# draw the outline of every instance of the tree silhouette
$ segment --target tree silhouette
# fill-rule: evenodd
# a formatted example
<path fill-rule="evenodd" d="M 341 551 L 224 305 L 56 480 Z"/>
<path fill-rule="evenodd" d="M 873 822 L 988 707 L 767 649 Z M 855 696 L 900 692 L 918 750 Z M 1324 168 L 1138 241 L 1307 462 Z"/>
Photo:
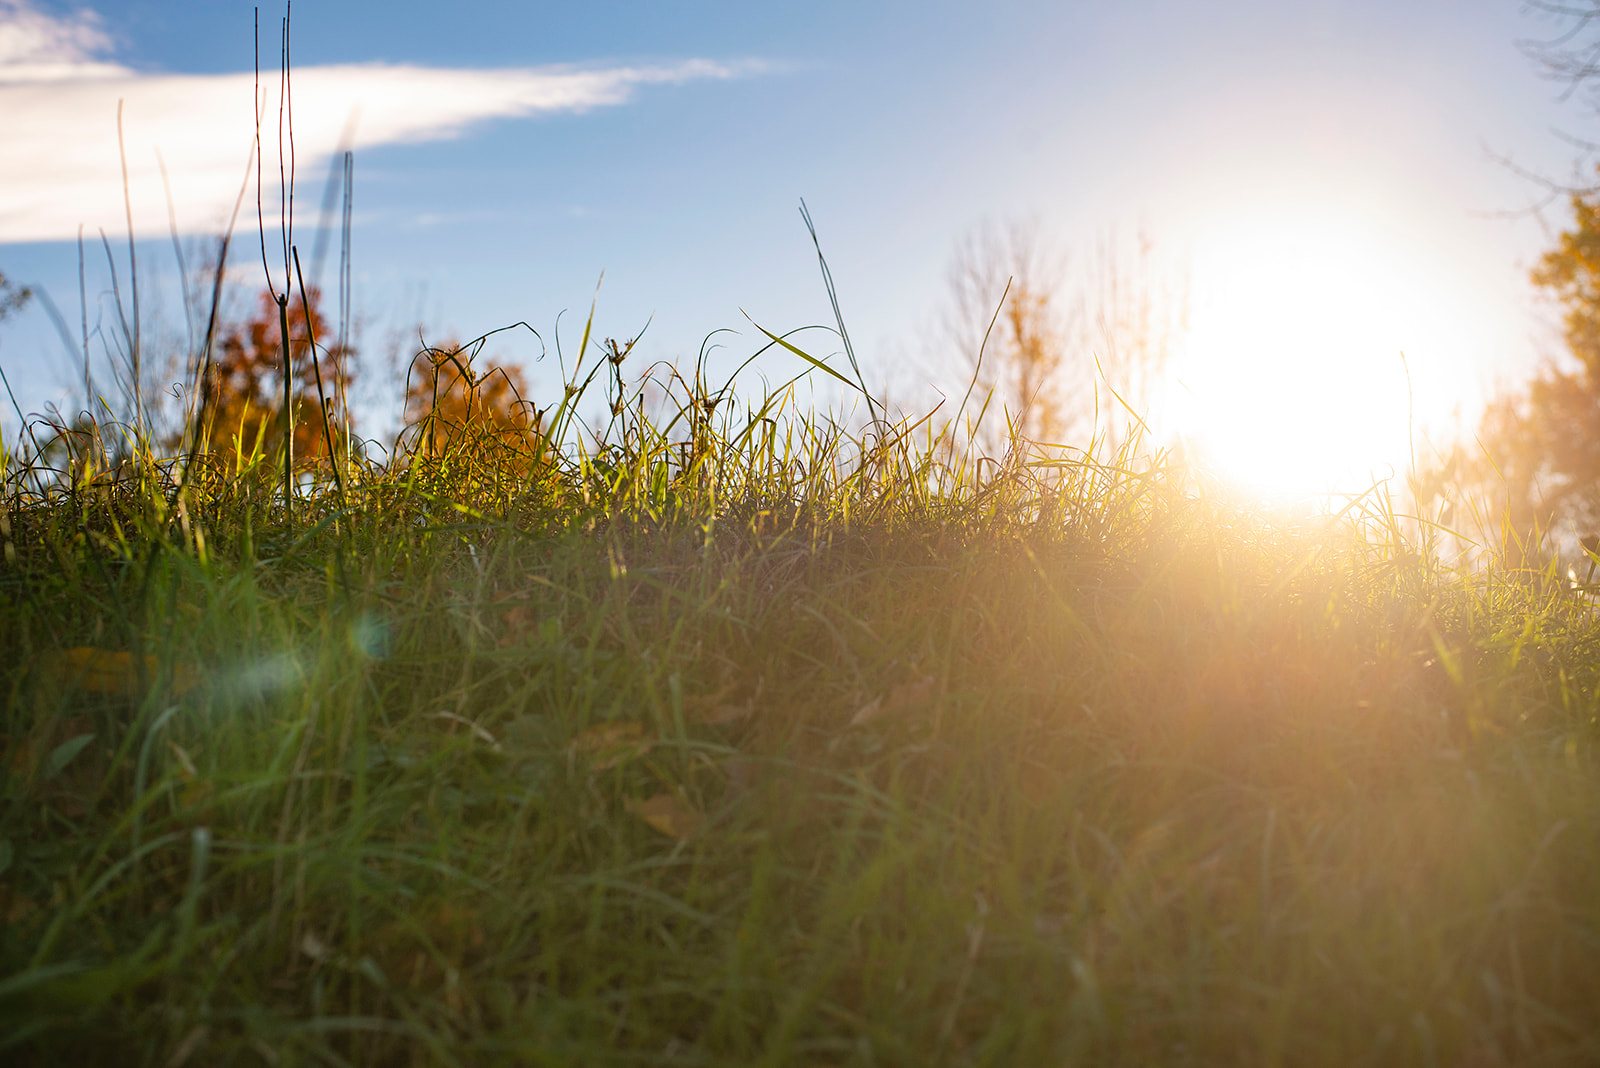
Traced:
<path fill-rule="evenodd" d="M 1046 251 L 1031 227 L 1016 224 L 1006 228 L 987 226 L 967 236 L 958 248 L 947 279 L 952 298 L 945 330 L 959 351 L 970 361 L 977 391 L 992 406 L 993 427 L 1008 422 L 1025 440 L 1058 440 L 1066 428 L 1067 393 L 1072 384 L 1062 380 L 1067 330 L 1056 296 L 1062 288 L 1064 271 L 1060 256 Z"/>
<path fill-rule="evenodd" d="M 1005 228 L 991 223 L 969 234 L 958 247 L 947 279 L 950 298 L 944 323 L 946 339 L 966 360 L 977 394 L 990 402 L 988 439 L 1009 428 L 1030 441 L 1083 444 L 1097 432 L 1123 442 L 1159 403 L 1168 363 L 1187 328 L 1188 275 L 1156 255 L 1154 242 L 1142 232 L 1132 244 L 1107 231 L 1084 256 L 1069 257 L 1060 241 L 1049 237 L 1039 226 L 1015 223 Z"/>
<path fill-rule="evenodd" d="M 32 297 L 32 291 L 28 286 L 17 287 L 7 279 L 4 273 L 0 271 L 0 321 L 23 308 Z"/>

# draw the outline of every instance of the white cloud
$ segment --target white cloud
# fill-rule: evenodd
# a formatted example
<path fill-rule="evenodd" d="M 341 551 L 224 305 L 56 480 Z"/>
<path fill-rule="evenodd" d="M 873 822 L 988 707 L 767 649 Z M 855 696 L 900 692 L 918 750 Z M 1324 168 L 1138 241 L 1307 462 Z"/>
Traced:
<path fill-rule="evenodd" d="M 95 61 L 95 54 L 110 49 L 111 42 L 99 27 L 98 16 L 85 10 L 67 18 L 56 18 L 33 9 L 26 0 L 0 0 L 0 78 L 7 80 L 47 80 L 71 77 L 119 75 L 129 73 L 118 65 Z"/>
<path fill-rule="evenodd" d="M 73 239 L 82 223 L 86 235 L 123 233 L 125 224 L 117 134 L 117 103 L 121 103 L 136 232 L 166 233 L 168 220 L 157 153 L 165 161 L 181 231 L 214 230 L 226 222 L 245 175 L 254 138 L 252 73 L 217 75 L 141 74 L 103 59 L 110 44 L 92 13 L 59 19 L 33 9 L 26 0 L 0 0 L 0 228 L 0 243 Z M 558 67 L 475 70 L 375 64 L 305 67 L 293 71 L 293 124 L 298 171 L 313 197 L 328 157 L 339 148 L 345 126 L 357 116 L 355 147 L 446 139 L 483 120 L 568 112 L 624 103 L 638 86 L 737 76 L 754 68 L 695 60 L 674 65 L 601 68 Z M 275 69 L 263 72 L 263 153 L 268 173 L 276 170 L 278 80 Z"/>

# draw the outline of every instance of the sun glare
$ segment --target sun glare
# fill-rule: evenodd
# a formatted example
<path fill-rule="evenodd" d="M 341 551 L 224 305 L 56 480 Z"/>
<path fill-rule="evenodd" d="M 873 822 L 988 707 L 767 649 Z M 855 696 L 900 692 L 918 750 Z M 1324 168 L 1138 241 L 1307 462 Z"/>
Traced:
<path fill-rule="evenodd" d="M 1408 386 L 1407 363 L 1415 376 L 1419 357 L 1433 365 L 1458 339 L 1461 325 L 1426 258 L 1359 220 L 1282 213 L 1224 221 L 1202 236 L 1195 250 L 1188 345 L 1175 366 L 1169 414 L 1171 435 L 1215 470 L 1249 491 L 1270 494 L 1356 493 L 1385 477 L 1403 477 L 1410 461 L 1410 422 L 1433 412 Z"/>

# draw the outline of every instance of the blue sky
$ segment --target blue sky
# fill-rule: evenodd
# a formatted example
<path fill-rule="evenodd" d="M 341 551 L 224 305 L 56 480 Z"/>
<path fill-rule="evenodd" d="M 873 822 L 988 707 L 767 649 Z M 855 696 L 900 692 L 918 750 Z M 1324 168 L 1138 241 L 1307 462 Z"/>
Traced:
<path fill-rule="evenodd" d="M 1339 355 L 1296 344 L 1296 322 L 1355 317 L 1376 352 L 1408 351 L 1420 411 L 1440 425 L 1496 379 L 1520 377 L 1540 355 L 1540 321 L 1524 280 L 1528 263 L 1550 239 L 1536 219 L 1491 217 L 1531 202 L 1538 190 L 1490 160 L 1490 149 L 1562 178 L 1573 154 L 1551 131 L 1593 134 L 1587 110 L 1559 100 L 1514 45 L 1541 28 L 1511 0 L 1074 3 L 433 3 L 300 1 L 293 11 L 297 114 L 313 156 L 315 126 L 341 127 L 358 65 L 386 64 L 388 109 L 368 101 L 357 135 L 355 257 L 363 345 L 373 354 L 398 330 L 464 337 L 522 319 L 549 335 L 558 312 L 584 313 L 603 269 L 598 329 L 628 337 L 654 316 L 642 353 L 661 358 L 689 357 L 712 329 L 745 326 L 741 308 L 774 330 L 830 318 L 797 203 L 810 204 L 869 376 L 908 391 L 951 370 L 934 328 L 955 243 L 986 220 L 1026 220 L 1073 255 L 1106 235 L 1143 229 L 1192 271 L 1197 298 L 1226 292 L 1183 372 L 1194 424 L 1239 422 L 1238 401 L 1269 358 L 1290 407 L 1317 402 L 1322 374 Z M 29 143 L 52 177 L 0 164 L 0 269 L 21 282 L 42 282 L 76 323 L 77 263 L 71 218 L 121 233 L 113 98 L 126 96 L 128 135 L 149 291 L 173 272 L 152 148 L 164 147 L 185 230 L 211 227 L 250 137 L 247 90 L 240 131 L 218 134 L 219 108 L 184 118 L 251 68 L 251 5 L 220 0 L 118 0 L 82 5 L 4 0 L 0 15 L 0 127 L 49 113 L 50 127 Z M 66 392 L 76 376 L 37 309 L 0 328 L 0 359 L 26 406 L 79 403 Z M 37 48 L 66 59 L 65 71 L 6 74 L 6 25 L 59 30 Z M 1381 276 L 1408 311 L 1352 313 L 1341 279 Z M 1275 337 L 1232 338 L 1250 300 L 1270 300 L 1284 319 Z M 326 170 L 302 166 L 300 226 L 310 222 Z M 1394 398 L 1384 355 L 1351 381 Z M 274 67 L 278 6 L 263 7 L 265 62 Z M 586 106 L 552 103 L 550 84 L 577 71 L 590 81 L 558 83 Z M 1273 288 L 1281 277 L 1315 279 L 1323 298 Z M 1322 275 L 1292 259 L 1338 247 Z M 1278 267 L 1239 268 L 1244 253 Z"/>

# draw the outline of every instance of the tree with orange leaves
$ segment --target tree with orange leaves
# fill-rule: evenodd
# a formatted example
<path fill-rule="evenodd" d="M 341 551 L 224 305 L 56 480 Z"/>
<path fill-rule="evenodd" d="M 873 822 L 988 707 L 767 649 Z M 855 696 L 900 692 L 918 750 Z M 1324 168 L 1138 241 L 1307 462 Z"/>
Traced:
<path fill-rule="evenodd" d="M 404 417 L 413 455 L 439 456 L 465 439 L 481 442 L 490 441 L 520 454 L 537 448 L 541 414 L 525 400 L 528 390 L 520 369 L 486 362 L 481 370 L 472 364 L 482 345 L 463 347 L 452 341 L 425 348 L 414 357 L 408 379 Z"/>
<path fill-rule="evenodd" d="M 1567 359 L 1546 363 L 1523 390 L 1496 398 L 1485 410 L 1477 437 L 1486 455 L 1481 465 L 1468 453 L 1458 464 L 1480 469 L 1475 476 L 1502 498 L 1495 514 L 1507 521 L 1518 539 L 1570 523 L 1583 535 L 1600 531 L 1600 197 L 1572 195 L 1573 225 L 1560 235 L 1557 247 L 1546 252 L 1530 275 L 1533 282 L 1560 306 Z"/>
<path fill-rule="evenodd" d="M 262 292 L 255 315 L 245 323 L 226 329 L 202 385 L 202 401 L 196 424 L 211 451 L 239 457 L 270 454 L 282 449 L 286 419 L 283 409 L 282 346 L 278 304 L 270 292 Z M 290 299 L 287 306 L 293 413 L 293 454 L 298 459 L 326 459 L 331 448 L 336 455 L 344 448 L 350 434 L 346 395 L 355 354 L 353 348 L 328 343 L 331 335 L 319 310 L 319 290 L 310 289 L 303 300 Z"/>
<path fill-rule="evenodd" d="M 1525 388 L 1493 398 L 1480 420 L 1475 448 L 1461 448 L 1423 474 L 1419 482 L 1431 493 L 1449 477 L 1459 477 L 1470 491 L 1488 490 L 1493 504 L 1486 516 L 1511 560 L 1541 563 L 1540 540 L 1554 531 L 1558 549 L 1574 533 L 1589 546 L 1600 529 L 1600 185 L 1568 190 L 1572 221 L 1530 273 L 1530 281 L 1559 307 L 1565 352 L 1539 369 Z M 1600 34 L 1600 0 L 1530 0 L 1524 7 L 1555 20 L 1556 33 L 1522 42 L 1524 51 L 1553 79 L 1573 89 L 1600 76 Z"/>

